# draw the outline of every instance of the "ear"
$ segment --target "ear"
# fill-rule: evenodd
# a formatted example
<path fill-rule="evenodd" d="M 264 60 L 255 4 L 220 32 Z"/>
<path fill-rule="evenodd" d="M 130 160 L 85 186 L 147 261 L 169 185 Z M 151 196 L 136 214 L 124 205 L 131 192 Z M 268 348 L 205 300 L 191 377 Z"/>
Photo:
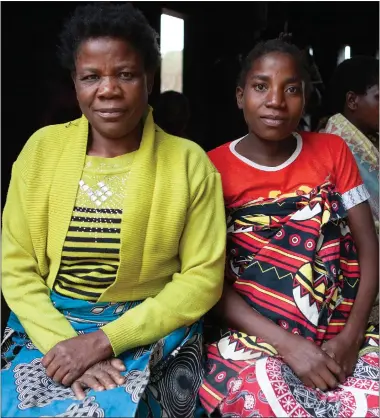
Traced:
<path fill-rule="evenodd" d="M 148 94 L 149 96 L 152 92 L 154 83 L 154 73 L 150 72 L 148 72 L 146 78 L 147 82 L 147 86 Z"/>
<path fill-rule="evenodd" d="M 239 109 L 243 109 L 243 103 L 244 89 L 241 87 L 239 85 L 236 89 L 236 95 L 237 105 Z"/>
<path fill-rule="evenodd" d="M 348 91 L 346 95 L 346 105 L 351 111 L 355 111 L 357 109 L 358 105 L 358 100 L 359 98 L 357 94 L 351 91 Z"/>
<path fill-rule="evenodd" d="M 76 75 L 75 71 L 72 71 L 71 74 L 71 78 L 74 84 L 75 87 L 76 85 Z"/>

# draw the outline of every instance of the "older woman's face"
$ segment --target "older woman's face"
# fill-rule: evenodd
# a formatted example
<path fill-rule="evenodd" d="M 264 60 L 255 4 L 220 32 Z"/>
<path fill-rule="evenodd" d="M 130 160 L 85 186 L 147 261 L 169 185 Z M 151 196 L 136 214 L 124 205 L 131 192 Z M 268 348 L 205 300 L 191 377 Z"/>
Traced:
<path fill-rule="evenodd" d="M 123 40 L 112 38 L 96 38 L 86 40 L 80 45 L 77 53 L 74 80 L 78 101 L 81 109 L 91 125 L 102 137 L 109 139 L 118 139 L 124 137 L 134 130 L 139 123 L 147 107 L 149 94 L 151 90 L 153 77 L 146 73 L 142 57 L 130 44 Z"/>

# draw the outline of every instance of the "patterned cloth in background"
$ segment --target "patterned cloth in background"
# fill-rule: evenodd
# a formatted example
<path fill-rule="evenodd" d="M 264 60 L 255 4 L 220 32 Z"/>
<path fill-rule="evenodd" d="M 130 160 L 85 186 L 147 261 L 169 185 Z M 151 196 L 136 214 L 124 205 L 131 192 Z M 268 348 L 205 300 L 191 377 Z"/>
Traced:
<path fill-rule="evenodd" d="M 341 114 L 337 114 L 331 117 L 330 117 L 324 130 L 325 132 L 337 135 L 344 139 L 354 156 L 364 183 L 370 195 L 369 201 L 372 209 L 378 232 L 379 230 L 379 151 L 373 143 L 357 128 L 342 115 Z"/>

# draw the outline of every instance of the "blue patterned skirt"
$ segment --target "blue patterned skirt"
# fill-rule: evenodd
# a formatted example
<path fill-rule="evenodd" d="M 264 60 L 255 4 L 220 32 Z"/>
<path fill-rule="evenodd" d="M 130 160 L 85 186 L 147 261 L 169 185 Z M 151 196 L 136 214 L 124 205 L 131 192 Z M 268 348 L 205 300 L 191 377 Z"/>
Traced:
<path fill-rule="evenodd" d="M 43 355 L 31 342 L 16 316 L 12 312 L 5 332 L 2 347 L 2 356 L 5 366 L 1 371 L 2 389 L 2 417 L 137 417 L 141 418 L 172 417 L 193 417 L 202 413 L 198 406 L 198 392 L 203 375 L 202 338 L 202 322 L 200 321 L 191 326 L 178 329 L 154 344 L 128 351 L 119 356 L 126 367 L 124 384 L 113 389 L 100 392 L 87 389 L 85 400 L 77 401 L 71 389 L 56 383 L 47 376 L 41 362 Z M 141 302 L 110 303 L 96 303 L 64 297 L 52 292 L 52 300 L 56 308 L 64 314 L 78 334 L 93 332 L 105 324 L 114 320 Z"/>

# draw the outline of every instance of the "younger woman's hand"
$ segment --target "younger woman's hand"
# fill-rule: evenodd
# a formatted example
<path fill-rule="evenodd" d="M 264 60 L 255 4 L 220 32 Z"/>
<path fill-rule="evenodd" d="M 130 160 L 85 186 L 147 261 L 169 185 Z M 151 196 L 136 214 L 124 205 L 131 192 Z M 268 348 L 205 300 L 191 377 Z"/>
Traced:
<path fill-rule="evenodd" d="M 326 342 L 321 346 L 322 350 L 338 363 L 347 377 L 352 375 L 356 365 L 361 344 L 361 341 L 356 341 L 352 339 L 351 340 L 345 337 L 344 333 L 337 334 L 337 336 Z"/>
<path fill-rule="evenodd" d="M 339 383 L 343 383 L 345 379 L 345 375 L 340 365 L 313 342 L 308 340 L 303 337 L 289 333 L 287 338 L 279 349 L 279 354 L 282 355 L 284 361 L 288 364 L 303 383 L 307 386 L 325 391 L 329 389 L 335 389 Z"/>

